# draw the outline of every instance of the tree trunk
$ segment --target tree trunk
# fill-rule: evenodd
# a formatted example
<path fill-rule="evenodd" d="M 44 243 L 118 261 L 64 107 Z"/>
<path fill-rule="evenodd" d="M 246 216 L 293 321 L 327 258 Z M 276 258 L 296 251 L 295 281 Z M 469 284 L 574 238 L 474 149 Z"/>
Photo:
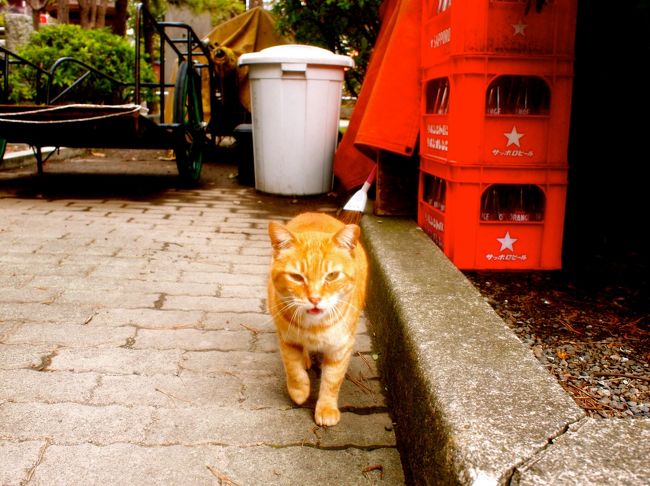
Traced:
<path fill-rule="evenodd" d="M 148 56 L 148 61 L 153 62 L 155 53 L 153 44 L 154 40 L 154 31 L 152 26 L 148 23 L 144 23 L 143 27 L 144 47 L 145 54 Z M 142 0 L 143 7 L 148 10 L 150 5 L 150 0 Z"/>
<path fill-rule="evenodd" d="M 97 28 L 101 28 L 105 27 L 106 23 L 106 13 L 108 4 L 108 0 L 101 0 L 100 4 L 97 11 L 97 17 L 96 24 L 95 24 Z"/>
<path fill-rule="evenodd" d="M 69 24 L 69 11 L 68 0 L 57 0 L 57 21 L 62 24 Z"/>
<path fill-rule="evenodd" d="M 115 0 L 115 15 L 112 27 L 112 33 L 123 36 L 126 35 L 128 14 L 128 0 Z"/>
<path fill-rule="evenodd" d="M 28 0 L 27 3 L 30 7 L 32 18 L 32 25 L 34 30 L 37 31 L 40 26 L 40 14 L 44 11 L 47 4 L 48 4 L 47 0 Z"/>
<path fill-rule="evenodd" d="M 96 28 L 97 14 L 97 4 L 98 0 L 90 0 L 90 4 L 89 21 L 90 28 Z"/>
<path fill-rule="evenodd" d="M 80 25 L 83 29 L 87 29 L 91 28 L 90 21 L 90 0 L 78 0 L 80 21 Z"/>
<path fill-rule="evenodd" d="M 31 10 L 32 16 L 32 24 L 34 31 L 38 31 L 38 30 L 40 26 L 40 11 L 33 9 Z"/>

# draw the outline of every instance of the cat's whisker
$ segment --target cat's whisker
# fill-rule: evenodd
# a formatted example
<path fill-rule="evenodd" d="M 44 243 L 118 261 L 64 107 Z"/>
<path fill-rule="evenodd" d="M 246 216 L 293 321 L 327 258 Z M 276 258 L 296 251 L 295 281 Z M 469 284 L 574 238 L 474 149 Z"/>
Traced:
<path fill-rule="evenodd" d="M 302 321 L 302 315 L 298 306 L 296 306 L 292 315 L 290 322 L 290 326 L 294 326 L 298 328 L 300 332 L 302 326 L 300 326 L 300 325 Z"/>
<path fill-rule="evenodd" d="M 274 315 L 280 315 L 293 307 L 298 307 L 298 303 L 292 298 L 283 298 L 277 305 L 273 306 Z"/>
<path fill-rule="evenodd" d="M 343 312 L 342 314 L 340 307 L 339 309 L 339 304 L 338 304 L 331 307 L 328 312 L 330 318 L 333 316 L 334 320 L 338 321 L 342 320 L 343 316 Z"/>

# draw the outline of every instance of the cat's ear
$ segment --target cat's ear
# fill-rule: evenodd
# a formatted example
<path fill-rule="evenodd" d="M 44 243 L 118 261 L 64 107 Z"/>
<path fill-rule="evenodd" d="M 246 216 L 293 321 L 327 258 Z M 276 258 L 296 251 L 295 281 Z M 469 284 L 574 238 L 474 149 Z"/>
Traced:
<path fill-rule="evenodd" d="M 269 223 L 268 230 L 275 257 L 283 249 L 290 248 L 293 244 L 295 240 L 293 234 L 282 224 L 273 221 Z"/>
<path fill-rule="evenodd" d="M 360 227 L 355 224 L 348 224 L 336 233 L 333 238 L 333 241 L 341 248 L 349 250 L 353 250 L 358 243 L 360 235 Z"/>

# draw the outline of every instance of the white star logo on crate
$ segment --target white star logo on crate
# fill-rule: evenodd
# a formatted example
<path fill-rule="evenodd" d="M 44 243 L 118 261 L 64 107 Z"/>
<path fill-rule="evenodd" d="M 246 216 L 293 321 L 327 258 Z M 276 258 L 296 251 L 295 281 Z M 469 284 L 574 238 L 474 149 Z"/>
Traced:
<path fill-rule="evenodd" d="M 511 132 L 507 132 L 503 134 L 507 138 L 507 142 L 506 147 L 510 146 L 511 145 L 516 145 L 517 147 L 521 147 L 520 142 L 520 140 L 525 134 L 517 132 L 516 126 L 513 126 Z"/>
<path fill-rule="evenodd" d="M 508 230 L 503 238 L 497 238 L 497 241 L 499 241 L 501 245 L 501 247 L 499 251 L 503 252 L 506 248 L 514 252 L 514 248 L 513 247 L 514 243 L 519 240 L 516 238 L 512 238 L 509 233 L 509 231 Z"/>
<path fill-rule="evenodd" d="M 516 126 L 513 126 L 510 132 L 503 133 L 507 140 L 506 147 L 504 148 L 499 148 L 495 147 L 490 151 L 494 157 L 498 156 L 514 158 L 533 157 L 535 152 L 531 149 L 522 149 L 520 140 L 526 134 L 518 132 Z M 507 148 L 514 145 L 514 148 Z"/>
<path fill-rule="evenodd" d="M 522 20 L 518 20 L 520 21 L 516 24 L 511 24 L 514 30 L 513 36 L 520 35 L 524 38 L 526 36 L 525 31 L 527 24 L 524 24 Z"/>
<path fill-rule="evenodd" d="M 503 238 L 495 238 L 501 245 L 500 249 L 498 254 L 488 253 L 484 256 L 488 261 L 497 262 L 505 262 L 528 261 L 528 256 L 526 253 L 520 254 L 515 253 L 514 247 L 514 243 L 518 241 L 518 238 L 512 238 L 507 230 Z M 508 253 L 503 253 L 505 249 L 511 251 Z"/>

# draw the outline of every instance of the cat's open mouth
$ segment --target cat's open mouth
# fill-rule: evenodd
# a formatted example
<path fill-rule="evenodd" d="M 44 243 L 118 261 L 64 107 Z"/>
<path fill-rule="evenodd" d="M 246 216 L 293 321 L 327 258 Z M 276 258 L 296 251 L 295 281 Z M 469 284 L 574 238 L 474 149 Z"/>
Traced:
<path fill-rule="evenodd" d="M 312 315 L 317 315 L 323 312 L 323 310 L 316 307 L 310 308 L 312 309 L 307 310 L 307 314 L 308 313 Z"/>

